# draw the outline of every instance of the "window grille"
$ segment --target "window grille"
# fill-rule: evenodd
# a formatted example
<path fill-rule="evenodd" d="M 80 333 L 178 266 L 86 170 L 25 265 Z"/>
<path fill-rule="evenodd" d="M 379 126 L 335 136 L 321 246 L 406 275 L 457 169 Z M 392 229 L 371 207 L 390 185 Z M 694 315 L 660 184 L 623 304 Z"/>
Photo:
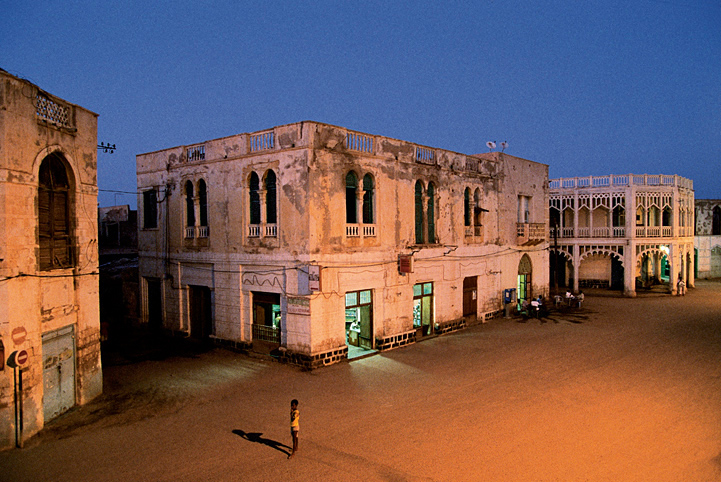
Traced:
<path fill-rule="evenodd" d="M 39 91 L 36 96 L 36 114 L 39 118 L 59 126 L 71 127 L 70 120 L 70 111 L 69 107 L 60 104 L 54 101 Z"/>

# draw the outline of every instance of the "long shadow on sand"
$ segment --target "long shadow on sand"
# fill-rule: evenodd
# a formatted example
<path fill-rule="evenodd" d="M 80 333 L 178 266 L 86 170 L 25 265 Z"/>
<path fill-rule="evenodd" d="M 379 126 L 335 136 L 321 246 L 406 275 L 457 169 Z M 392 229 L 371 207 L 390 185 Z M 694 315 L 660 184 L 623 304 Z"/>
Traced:
<path fill-rule="evenodd" d="M 238 435 L 244 439 L 249 441 L 266 445 L 283 453 L 290 456 L 291 451 L 291 447 L 271 439 L 265 438 L 262 437 L 262 433 L 251 433 L 245 432 L 242 430 L 236 429 L 231 432 Z"/>

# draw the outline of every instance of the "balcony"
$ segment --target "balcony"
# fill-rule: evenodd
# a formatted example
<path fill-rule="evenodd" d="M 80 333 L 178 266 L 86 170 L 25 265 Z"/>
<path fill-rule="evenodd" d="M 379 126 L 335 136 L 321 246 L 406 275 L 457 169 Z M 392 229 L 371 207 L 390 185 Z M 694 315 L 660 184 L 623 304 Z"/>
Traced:
<path fill-rule="evenodd" d="M 546 235 L 545 224 L 541 223 L 517 223 L 517 245 L 534 245 L 542 243 L 546 240 Z"/>

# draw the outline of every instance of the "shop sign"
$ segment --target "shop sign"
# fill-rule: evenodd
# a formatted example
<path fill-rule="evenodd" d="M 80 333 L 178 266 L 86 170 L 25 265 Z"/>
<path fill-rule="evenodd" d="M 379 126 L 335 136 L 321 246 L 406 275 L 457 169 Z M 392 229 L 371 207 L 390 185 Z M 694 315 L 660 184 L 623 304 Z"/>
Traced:
<path fill-rule="evenodd" d="M 287 313 L 289 314 L 310 315 L 310 299 L 305 297 L 287 296 Z"/>

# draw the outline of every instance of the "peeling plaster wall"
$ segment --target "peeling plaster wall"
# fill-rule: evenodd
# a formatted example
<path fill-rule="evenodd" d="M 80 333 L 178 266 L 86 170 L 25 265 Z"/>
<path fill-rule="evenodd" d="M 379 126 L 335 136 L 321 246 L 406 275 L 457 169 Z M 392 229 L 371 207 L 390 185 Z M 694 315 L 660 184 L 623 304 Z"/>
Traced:
<path fill-rule="evenodd" d="M 382 338 L 413 330 L 413 284 L 432 281 L 435 287 L 434 322 L 451 323 L 463 317 L 463 277 L 477 277 L 479 317 L 502 310 L 502 289 L 516 287 L 519 262 L 524 253 L 532 257 L 534 292 L 547 295 L 548 265 L 547 240 L 533 247 L 517 246 L 516 219 L 518 194 L 530 196 L 534 223 L 547 223 L 548 166 L 499 153 L 471 156 L 314 122 L 300 122 L 250 134 L 242 134 L 137 156 L 138 189 L 173 187 L 158 207 L 158 229 L 142 229 L 142 195 L 139 199 L 139 223 L 140 275 L 164 280 L 165 328 L 175 331 L 187 331 L 183 281 L 176 267 L 184 263 L 206 263 L 214 268 L 207 282 L 214 292 L 215 307 L 213 313 L 216 337 L 239 342 L 251 342 L 252 291 L 280 293 L 283 312 L 282 344 L 291 351 L 312 355 L 345 346 L 345 292 L 357 290 L 373 290 L 373 337 Z M 277 236 L 249 235 L 249 178 L 253 171 L 262 179 L 271 168 L 277 177 Z M 366 173 L 374 180 L 374 213 L 373 234 L 348 235 L 346 221 L 346 174 L 355 172 L 361 185 Z M 209 238 L 185 239 L 185 184 L 203 179 L 208 187 Z M 415 182 L 436 185 L 435 223 L 437 243 L 415 245 Z M 478 236 L 464 226 L 464 189 L 479 193 L 478 207 L 484 210 Z M 307 288 L 307 264 L 321 266 L 321 292 L 310 293 Z M 284 299 L 288 296 L 308 299 L 309 314 L 289 310 Z M 414 273 L 398 273 L 398 255 L 414 253 Z M 274 145 L 269 149 L 252 150 L 260 138 L 267 140 L 272 132 Z M 202 145 L 205 159 L 187 159 L 187 152 Z M 366 147 L 359 149 L 348 148 L 349 136 L 358 136 Z M 425 152 L 433 158 L 419 163 L 419 148 Z"/>
<path fill-rule="evenodd" d="M 0 71 L 0 278 L 5 280 L 0 285 L 0 337 L 5 347 L 5 358 L 14 351 L 26 350 L 29 356 L 27 363 L 20 369 L 23 379 L 22 403 L 23 411 L 23 430 L 19 443 L 41 430 L 45 422 L 43 412 L 44 372 L 43 335 L 62 328 L 73 327 L 73 353 L 76 367 L 73 387 L 75 404 L 84 404 L 102 392 L 102 376 L 99 335 L 97 217 L 97 115 L 87 110 L 46 93 L 33 84 Z M 73 268 L 40 271 L 38 260 L 38 174 L 41 162 L 50 153 L 58 153 L 65 161 L 70 183 L 70 225 L 74 264 Z M 13 369 L 7 366 L 0 373 L 0 449 L 16 445 L 14 377 Z M 66 121 L 45 120 L 37 114 L 38 95 L 67 114 Z"/>

